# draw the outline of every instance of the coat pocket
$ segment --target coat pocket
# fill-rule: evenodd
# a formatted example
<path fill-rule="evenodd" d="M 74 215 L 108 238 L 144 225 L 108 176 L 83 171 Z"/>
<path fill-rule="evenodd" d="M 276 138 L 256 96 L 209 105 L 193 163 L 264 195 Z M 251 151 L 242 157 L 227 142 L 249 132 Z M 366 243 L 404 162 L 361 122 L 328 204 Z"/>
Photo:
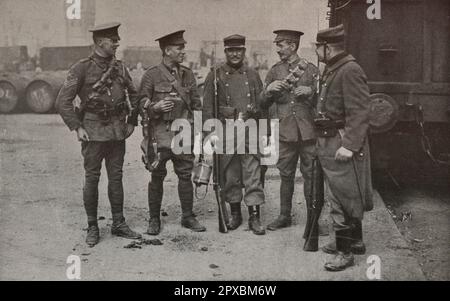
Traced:
<path fill-rule="evenodd" d="M 170 83 L 166 82 L 163 82 L 155 84 L 154 91 L 157 93 L 168 93 L 172 92 L 173 87 L 172 86 Z"/>

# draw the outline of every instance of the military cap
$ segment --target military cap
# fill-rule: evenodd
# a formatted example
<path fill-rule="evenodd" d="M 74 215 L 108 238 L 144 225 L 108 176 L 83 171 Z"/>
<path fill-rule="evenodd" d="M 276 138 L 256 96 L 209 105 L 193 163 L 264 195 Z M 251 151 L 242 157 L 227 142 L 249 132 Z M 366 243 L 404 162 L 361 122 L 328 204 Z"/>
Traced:
<path fill-rule="evenodd" d="M 245 48 L 245 44 L 246 40 L 245 36 L 244 36 L 236 34 L 234 35 L 229 36 L 225 38 L 224 39 L 224 45 L 225 49 L 230 48 Z"/>
<path fill-rule="evenodd" d="M 335 43 L 339 43 L 344 41 L 345 39 L 345 32 L 343 24 L 337 26 L 322 30 L 318 32 L 316 40 L 317 40 L 317 44 Z"/>
<path fill-rule="evenodd" d="M 186 30 L 182 30 L 166 35 L 155 40 L 155 41 L 159 42 L 161 48 L 163 48 L 170 45 L 183 45 L 187 43 L 184 38 L 183 35 L 185 31 Z"/>
<path fill-rule="evenodd" d="M 121 25 L 121 23 L 117 22 L 113 22 L 111 23 L 101 24 L 97 25 L 92 28 L 89 29 L 90 32 L 92 32 L 94 37 L 99 37 L 114 38 L 119 39 L 118 29 Z"/>
<path fill-rule="evenodd" d="M 277 30 L 273 32 L 273 33 L 277 35 L 274 41 L 274 43 L 280 42 L 284 40 L 288 40 L 296 42 L 299 42 L 301 37 L 304 33 L 300 31 L 292 30 Z"/>

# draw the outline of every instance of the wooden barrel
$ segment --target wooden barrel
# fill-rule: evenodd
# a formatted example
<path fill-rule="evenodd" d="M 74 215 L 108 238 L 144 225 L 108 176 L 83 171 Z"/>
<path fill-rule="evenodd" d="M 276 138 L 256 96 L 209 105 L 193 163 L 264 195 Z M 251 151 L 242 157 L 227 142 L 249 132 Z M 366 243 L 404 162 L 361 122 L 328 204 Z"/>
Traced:
<path fill-rule="evenodd" d="M 57 95 L 63 84 L 66 77 L 67 72 L 49 72 L 47 73 L 43 73 L 37 74 L 27 87 L 26 90 L 26 101 L 27 105 L 32 112 L 39 113 L 48 113 L 53 111 Z"/>
<path fill-rule="evenodd" d="M 10 113 L 19 107 L 20 101 L 24 96 L 26 86 L 29 81 L 29 78 L 13 73 L 9 73 L 0 75 L 0 113 Z"/>

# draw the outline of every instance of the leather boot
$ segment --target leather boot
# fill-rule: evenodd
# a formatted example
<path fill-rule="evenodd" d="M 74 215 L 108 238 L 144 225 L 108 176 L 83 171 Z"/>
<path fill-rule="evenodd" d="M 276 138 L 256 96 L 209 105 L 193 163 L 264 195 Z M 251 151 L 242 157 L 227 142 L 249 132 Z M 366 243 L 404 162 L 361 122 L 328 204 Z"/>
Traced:
<path fill-rule="evenodd" d="M 279 217 L 267 226 L 267 229 L 273 231 L 284 228 L 289 227 L 292 225 L 292 221 L 291 217 L 280 215 Z"/>
<path fill-rule="evenodd" d="M 205 227 L 199 223 L 193 215 L 187 217 L 183 217 L 181 222 L 182 226 L 191 230 L 195 232 L 202 232 L 206 231 L 206 227 Z"/>
<path fill-rule="evenodd" d="M 230 203 L 230 206 L 231 218 L 227 226 L 229 230 L 234 230 L 238 228 L 242 223 L 242 217 L 241 208 L 241 204 L 239 203 Z"/>
<path fill-rule="evenodd" d="M 98 244 L 100 238 L 99 233 L 99 229 L 97 225 L 92 225 L 88 227 L 86 239 L 86 243 L 89 247 L 93 247 L 97 244 Z"/>
<path fill-rule="evenodd" d="M 352 236 L 353 240 L 351 245 L 351 249 L 352 253 L 359 255 L 361 255 L 365 254 L 366 250 L 365 244 L 364 244 L 363 240 L 362 225 L 362 221 L 358 220 L 354 222 L 354 227 L 352 230 Z"/>
<path fill-rule="evenodd" d="M 151 217 L 149 221 L 149 223 L 148 228 L 146 233 L 154 236 L 159 235 L 161 228 L 161 222 L 159 217 Z"/>
<path fill-rule="evenodd" d="M 129 239 L 138 239 L 142 238 L 142 235 L 130 229 L 128 225 L 126 223 L 124 218 L 120 219 L 122 220 L 113 220 L 113 224 L 111 228 L 111 231 L 112 235 L 113 235 Z"/>
<path fill-rule="evenodd" d="M 365 244 L 363 243 L 362 236 L 362 225 L 360 221 L 354 224 L 354 228 L 351 231 L 351 237 L 350 246 L 352 254 L 361 255 L 365 254 L 366 250 Z M 336 242 L 334 241 L 333 241 L 322 247 L 322 251 L 328 254 L 337 254 Z"/>
<path fill-rule="evenodd" d="M 163 194 L 163 179 L 160 177 L 152 176 L 152 178 L 148 185 L 148 202 L 150 215 L 150 219 L 155 218 L 159 219 L 160 217 L 161 206 Z"/>
<path fill-rule="evenodd" d="M 280 214 L 278 218 L 267 226 L 267 229 L 273 231 L 283 228 L 291 226 L 292 222 L 291 216 L 292 204 L 292 199 L 294 188 L 294 181 L 290 179 L 284 179 L 282 178 L 280 186 Z"/>
<path fill-rule="evenodd" d="M 336 248 L 337 252 L 332 259 L 326 262 L 324 266 L 327 271 L 340 271 L 344 270 L 349 267 L 354 265 L 354 258 L 351 252 L 351 238 L 352 232 L 351 228 L 346 230 L 342 230 L 336 231 Z"/>
<path fill-rule="evenodd" d="M 255 235 L 263 235 L 265 234 L 265 230 L 262 226 L 260 220 L 260 206 L 250 206 L 248 207 L 249 215 L 249 226 L 250 230 L 252 230 Z"/>

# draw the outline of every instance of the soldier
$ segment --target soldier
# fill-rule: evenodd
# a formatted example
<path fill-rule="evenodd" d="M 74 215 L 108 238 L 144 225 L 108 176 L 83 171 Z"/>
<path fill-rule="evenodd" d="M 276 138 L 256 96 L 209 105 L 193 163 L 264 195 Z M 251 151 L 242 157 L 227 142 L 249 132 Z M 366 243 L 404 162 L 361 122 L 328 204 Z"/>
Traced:
<path fill-rule="evenodd" d="M 89 31 L 93 33 L 94 51 L 91 56 L 78 62 L 71 67 L 66 80 L 57 98 L 58 110 L 64 121 L 71 131 L 76 131 L 82 147 L 82 154 L 84 158 L 85 178 L 83 198 L 88 221 L 88 230 L 86 242 L 91 247 L 99 243 L 99 230 L 97 222 L 98 192 L 98 185 L 103 158 L 104 158 L 108 176 L 108 194 L 111 206 L 113 221 L 111 231 L 113 235 L 119 236 L 131 239 L 139 239 L 141 235 L 131 230 L 125 222 L 123 214 L 123 202 L 124 196 L 122 180 L 125 149 L 125 139 L 131 135 L 137 123 L 138 110 L 137 105 L 137 93 L 130 76 L 123 63 L 115 58 L 116 51 L 119 45 L 118 29 L 120 22 L 96 26 Z M 77 95 L 81 98 L 81 103 L 77 113 L 74 108 L 73 101 Z"/>
<path fill-rule="evenodd" d="M 317 38 L 316 52 L 320 60 L 326 64 L 323 78 L 321 83 L 322 87 L 317 107 L 319 116 L 315 121 L 318 131 L 318 155 L 325 174 L 328 197 L 331 207 L 331 217 L 337 241 L 326 246 L 323 250 L 337 255 L 325 264 L 325 268 L 330 271 L 340 271 L 354 264 L 354 259 L 352 253 L 365 254 L 365 247 L 362 241 L 362 226 L 363 212 L 373 208 L 369 147 L 367 133 L 369 125 L 369 90 L 365 73 L 356 62 L 354 57 L 345 51 L 345 34 L 343 25 L 319 31 Z"/>
<path fill-rule="evenodd" d="M 225 119 L 236 120 L 241 116 L 243 120 L 254 119 L 258 121 L 258 113 L 260 105 L 260 96 L 263 86 L 258 73 L 244 64 L 245 54 L 245 37 L 240 35 L 233 35 L 224 39 L 226 62 L 215 70 L 217 81 L 217 94 L 219 114 L 219 118 L 225 125 Z M 249 215 L 249 228 L 257 235 L 264 235 L 265 231 L 260 222 L 260 207 L 264 202 L 264 192 L 261 179 L 260 155 L 249 153 L 249 136 L 246 140 L 245 154 L 237 154 L 237 140 L 234 146 L 234 153 L 220 155 L 221 178 L 222 198 L 230 204 L 231 212 L 231 220 L 227 226 L 231 230 L 237 229 L 242 223 L 241 204 L 243 198 L 248 207 Z M 204 119 L 212 118 L 215 89 L 215 77 L 213 69 L 208 75 L 205 82 L 204 99 Z M 212 136 L 212 140 L 215 144 L 219 138 Z M 245 196 L 242 195 L 242 187 L 245 187 Z M 229 143 L 231 139 L 224 139 Z M 226 138 L 226 133 L 222 138 Z"/>
<path fill-rule="evenodd" d="M 316 100 L 316 78 L 318 70 L 313 64 L 298 56 L 298 51 L 302 32 L 291 30 L 279 30 L 274 32 L 276 36 L 275 40 L 277 51 L 281 61 L 274 65 L 267 75 L 265 82 L 265 90 L 263 94 L 263 107 L 269 108 L 269 115 L 271 119 L 279 119 L 279 159 L 277 165 L 281 176 L 280 195 L 280 214 L 278 218 L 268 225 L 267 229 L 274 231 L 291 225 L 291 213 L 295 174 L 298 160 L 300 156 L 300 167 L 304 180 L 304 194 L 308 205 L 311 201 L 310 195 L 312 160 L 315 154 L 315 136 L 313 122 L 313 116 Z"/>
<path fill-rule="evenodd" d="M 194 162 L 193 152 L 176 154 L 172 150 L 172 139 L 177 134 L 171 131 L 171 125 L 174 119 L 187 119 L 193 124 L 193 111 L 201 111 L 202 107 L 200 97 L 198 93 L 196 81 L 192 70 L 182 65 L 185 55 L 185 46 L 186 42 L 183 36 L 184 29 L 157 39 L 163 54 L 163 58 L 161 64 L 147 70 L 143 77 L 140 90 L 141 106 L 144 117 L 144 122 L 148 119 L 148 137 L 144 140 L 149 147 L 144 146 L 146 153 L 147 168 L 152 172 L 151 179 L 148 185 L 148 198 L 150 217 L 147 233 L 151 235 L 159 235 L 161 227 L 160 214 L 163 192 L 163 183 L 167 174 L 166 163 L 171 160 L 178 178 L 178 192 L 181 204 L 182 214 L 182 226 L 197 232 L 203 232 L 207 229 L 197 221 L 193 212 L 193 184 L 191 180 L 191 174 Z"/>

